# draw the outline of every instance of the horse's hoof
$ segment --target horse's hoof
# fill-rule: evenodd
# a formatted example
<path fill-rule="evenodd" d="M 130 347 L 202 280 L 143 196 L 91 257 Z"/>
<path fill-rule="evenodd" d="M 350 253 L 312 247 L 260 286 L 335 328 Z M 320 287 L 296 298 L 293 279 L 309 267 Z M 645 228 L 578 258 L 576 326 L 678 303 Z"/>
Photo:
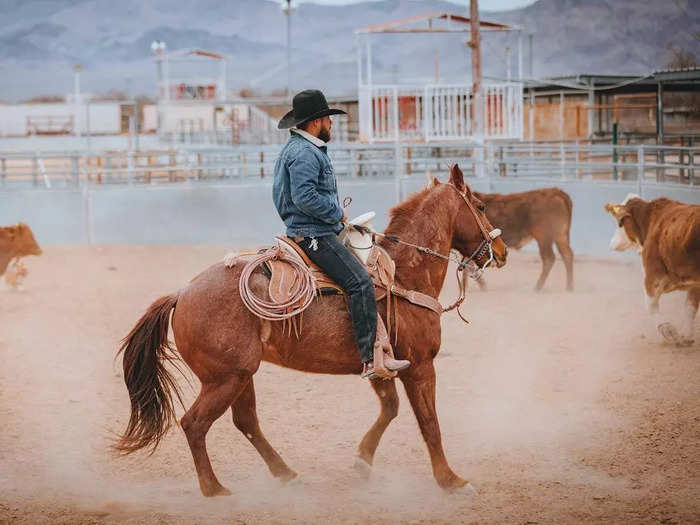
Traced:
<path fill-rule="evenodd" d="M 353 466 L 354 470 L 358 472 L 363 479 L 369 479 L 371 475 L 372 471 L 372 466 L 366 461 L 360 457 L 356 457 L 355 462 Z"/>
<path fill-rule="evenodd" d="M 678 344 L 682 339 L 679 334 L 676 328 L 669 322 L 665 322 L 658 325 L 657 329 L 659 333 L 666 341 L 671 343 Z"/>
<path fill-rule="evenodd" d="M 300 479 L 298 475 L 295 471 L 290 470 L 278 476 L 277 475 L 277 479 L 284 484 L 289 484 L 293 483 L 300 482 Z"/>
<path fill-rule="evenodd" d="M 300 477 L 295 473 L 293 473 L 293 476 L 289 477 L 282 478 L 282 477 L 278 478 L 281 483 L 286 487 L 294 487 L 301 486 L 303 483 Z"/>
<path fill-rule="evenodd" d="M 203 495 L 206 497 L 210 497 L 229 496 L 233 493 L 228 489 L 222 486 L 213 489 L 207 490 L 202 490 Z"/>
<path fill-rule="evenodd" d="M 473 496 L 478 494 L 477 489 L 471 483 L 467 482 L 466 484 L 451 491 L 452 493 L 460 495 Z"/>

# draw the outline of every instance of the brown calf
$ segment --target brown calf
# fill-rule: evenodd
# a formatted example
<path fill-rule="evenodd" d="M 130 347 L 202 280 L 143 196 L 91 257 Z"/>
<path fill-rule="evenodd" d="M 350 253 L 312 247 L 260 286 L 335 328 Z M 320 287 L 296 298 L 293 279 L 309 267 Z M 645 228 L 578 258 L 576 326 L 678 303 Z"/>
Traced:
<path fill-rule="evenodd" d="M 19 223 L 11 226 L 0 227 L 0 278 L 6 271 L 8 266 L 13 259 L 18 259 L 25 256 L 32 255 L 39 255 L 43 252 L 38 245 L 29 226 L 23 223 Z M 23 269 L 23 275 L 26 275 L 26 269 Z M 16 261 L 16 264 L 21 264 Z"/>
<path fill-rule="evenodd" d="M 510 194 L 488 194 L 476 192 L 476 196 L 485 204 L 487 217 L 494 226 L 502 229 L 502 237 L 508 246 L 517 249 L 521 248 L 534 239 L 537 243 L 542 261 L 542 270 L 535 287 L 537 291 L 541 290 L 555 261 L 555 255 L 551 244 L 555 243 L 565 265 L 567 274 L 567 290 L 573 290 L 573 254 L 569 242 L 569 237 L 572 214 L 572 201 L 567 193 L 557 187 Z"/>
<path fill-rule="evenodd" d="M 687 310 L 683 333 L 679 333 L 671 323 L 656 323 L 658 331 L 666 340 L 681 345 L 692 345 L 694 321 L 700 301 L 700 206 L 687 204 L 663 198 L 647 202 L 634 195 L 629 195 L 621 205 L 606 204 L 605 209 L 618 221 L 618 227 L 610 243 L 610 249 L 620 251 L 637 248 L 641 253 L 644 270 L 644 283 L 647 306 L 654 319 L 658 313 L 660 295 L 677 290 L 687 291 Z"/>

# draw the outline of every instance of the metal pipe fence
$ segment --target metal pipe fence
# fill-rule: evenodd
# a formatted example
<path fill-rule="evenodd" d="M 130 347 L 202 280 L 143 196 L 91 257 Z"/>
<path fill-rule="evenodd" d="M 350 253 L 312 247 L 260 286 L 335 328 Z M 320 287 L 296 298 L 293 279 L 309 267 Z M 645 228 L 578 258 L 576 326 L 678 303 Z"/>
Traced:
<path fill-rule="evenodd" d="M 353 180 L 413 178 L 423 180 L 430 176 L 448 172 L 449 164 L 458 163 L 467 176 L 493 180 L 497 179 L 571 181 L 635 181 L 639 184 L 660 183 L 700 186 L 700 174 L 697 165 L 700 158 L 700 147 L 641 145 L 619 145 L 566 142 L 554 143 L 532 142 L 490 142 L 484 145 L 452 142 L 432 143 L 359 144 L 355 143 L 331 144 L 329 151 L 337 176 L 342 179 Z M 54 188 L 100 185 L 139 185 L 172 184 L 193 181 L 210 182 L 270 180 L 281 145 L 241 145 L 233 148 L 208 147 L 146 150 L 142 151 L 79 151 L 44 153 L 0 153 L 0 189 L 35 187 Z"/>

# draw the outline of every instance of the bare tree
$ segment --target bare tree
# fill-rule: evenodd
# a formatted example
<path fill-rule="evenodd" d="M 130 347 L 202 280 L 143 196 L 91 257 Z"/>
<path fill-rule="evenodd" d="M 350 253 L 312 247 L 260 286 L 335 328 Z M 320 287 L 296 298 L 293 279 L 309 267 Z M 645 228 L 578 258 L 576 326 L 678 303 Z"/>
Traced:
<path fill-rule="evenodd" d="M 686 108 L 691 116 L 695 117 L 700 116 L 700 93 L 670 93 L 664 98 L 670 106 L 681 108 Z M 677 46 L 669 46 L 670 59 L 665 66 L 670 69 L 683 69 L 697 67 L 698 63 L 694 54 L 687 50 Z"/>

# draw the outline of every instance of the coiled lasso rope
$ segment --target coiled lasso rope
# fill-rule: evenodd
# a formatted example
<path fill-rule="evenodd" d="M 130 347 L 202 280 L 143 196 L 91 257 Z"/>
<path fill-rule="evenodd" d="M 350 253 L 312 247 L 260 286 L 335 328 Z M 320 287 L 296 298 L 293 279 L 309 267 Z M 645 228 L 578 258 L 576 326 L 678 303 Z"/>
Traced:
<path fill-rule="evenodd" d="M 285 257 L 282 251 L 278 247 L 270 249 L 251 260 L 244 266 L 239 281 L 239 289 L 241 298 L 248 309 L 254 314 L 263 319 L 271 321 L 286 321 L 301 313 L 310 306 L 316 295 L 315 282 L 309 269 L 302 263 L 290 257 Z M 290 264 L 295 270 L 295 278 L 288 300 L 282 303 L 264 300 L 254 294 L 250 286 L 250 278 L 257 267 L 270 260 L 284 260 L 285 264 Z M 296 333 L 298 326 L 292 321 Z"/>

